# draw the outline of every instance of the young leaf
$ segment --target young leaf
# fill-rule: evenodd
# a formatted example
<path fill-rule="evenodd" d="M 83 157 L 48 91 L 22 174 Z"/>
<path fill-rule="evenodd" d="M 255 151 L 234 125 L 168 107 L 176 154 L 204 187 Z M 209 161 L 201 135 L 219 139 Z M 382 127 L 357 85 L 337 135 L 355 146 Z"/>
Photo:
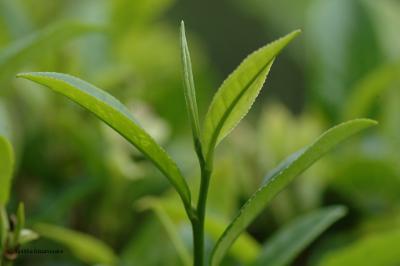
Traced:
<path fill-rule="evenodd" d="M 34 226 L 35 229 L 41 236 L 52 240 L 68 247 L 75 256 L 85 262 L 89 264 L 98 264 L 113 265 L 117 262 L 117 258 L 114 252 L 111 248 L 101 241 L 91 236 L 71 230 L 52 225 L 44 224 L 38 224 Z"/>
<path fill-rule="evenodd" d="M 184 84 L 184 92 L 186 104 L 187 109 L 192 130 L 195 143 L 200 142 L 200 130 L 198 112 L 194 81 L 189 50 L 186 38 L 184 22 L 182 20 L 181 25 L 181 56 L 183 68 Z"/>
<path fill-rule="evenodd" d="M 45 49 L 52 49 L 59 46 L 59 45 L 72 38 L 86 33 L 100 30 L 100 27 L 94 25 L 71 21 L 64 21 L 66 22 L 57 23 L 18 40 L 12 43 L 0 52 L 0 81 L 10 76 L 13 76 L 16 71 L 20 68 L 22 64 L 36 55 Z"/>
<path fill-rule="evenodd" d="M 367 119 L 356 119 L 338 125 L 330 129 L 323 134 L 313 143 L 294 156 L 289 157 L 289 163 L 283 163 L 278 166 L 279 171 L 273 170 L 274 175 L 270 176 L 267 180 L 251 197 L 243 206 L 236 217 L 228 227 L 218 241 L 214 248 L 211 263 L 212 266 L 220 265 L 220 263 L 232 244 L 241 233 L 257 216 L 270 201 L 286 186 L 297 176 L 307 169 L 316 161 L 340 143 L 352 135 L 377 123 L 375 121 Z"/>
<path fill-rule="evenodd" d="M 254 266 L 262 266 L 266 265 L 271 266 L 280 266 L 291 265 L 293 259 L 324 231 L 336 221 L 345 215 L 346 211 L 345 207 L 338 206 L 336 207 L 330 207 L 309 213 L 298 218 L 280 230 L 269 240 L 265 244 L 261 253 L 253 265 Z"/>
<path fill-rule="evenodd" d="M 250 54 L 238 67 L 223 83 L 215 95 L 209 108 L 205 118 L 203 132 L 203 151 L 209 163 L 211 159 L 215 146 L 233 129 L 248 112 L 260 91 L 264 83 L 275 58 L 283 48 L 295 38 L 301 31 L 295 31 L 277 40 Z"/>
<path fill-rule="evenodd" d="M 321 262 L 315 265 L 322 266 L 332 266 L 355 265 L 370 266 L 385 265 L 398 265 L 400 260 L 400 253 L 397 247 L 400 245 L 400 230 L 397 228 L 385 232 L 373 233 L 347 246 L 334 251 L 330 252 L 322 258 Z"/>
<path fill-rule="evenodd" d="M 187 209 L 189 208 L 191 200 L 190 192 L 187 184 L 176 164 L 160 146 L 139 126 L 125 106 L 114 97 L 102 90 L 84 81 L 69 75 L 59 73 L 45 72 L 36 72 L 32 73 L 27 73 L 19 74 L 18 76 L 41 84 L 65 96 L 90 111 L 124 137 L 152 161 L 169 180 L 179 193 Z"/>

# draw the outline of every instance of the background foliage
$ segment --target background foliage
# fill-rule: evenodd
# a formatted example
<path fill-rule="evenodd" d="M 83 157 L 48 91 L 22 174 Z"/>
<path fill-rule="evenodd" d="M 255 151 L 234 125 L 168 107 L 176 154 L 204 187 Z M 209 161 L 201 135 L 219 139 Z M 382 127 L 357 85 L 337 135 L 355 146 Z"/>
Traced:
<path fill-rule="evenodd" d="M 304 32 L 275 62 L 266 85 L 255 104 L 255 109 L 224 142 L 216 155 L 215 171 L 209 196 L 207 233 L 212 244 L 244 202 L 258 188 L 263 176 L 289 154 L 308 144 L 323 131 L 338 122 L 357 117 L 369 117 L 380 121 L 380 126 L 350 141 L 307 171 L 275 199 L 232 249 L 224 265 L 247 265 L 263 248 L 263 243 L 285 224 L 326 206 L 345 205 L 348 210 L 346 215 L 318 238 L 294 260 L 293 265 L 395 265 L 400 262 L 400 254 L 391 248 L 400 245 L 400 119 L 400 36 L 397 32 L 400 27 L 400 2 L 396 0 L 301 0 L 295 1 L 249 0 L 245 1 L 111 0 L 58 1 L 46 0 L 0 0 L 0 122 L 11 121 L 8 130 L 16 154 L 15 171 L 9 209 L 15 210 L 19 201 L 25 202 L 27 224 L 43 234 L 42 238 L 30 244 L 32 248 L 64 248 L 65 254 L 50 256 L 20 256 L 15 265 L 91 265 L 119 257 L 120 265 L 188 265 L 191 243 L 189 226 L 168 183 L 142 156 L 117 134 L 77 106 L 34 84 L 15 79 L 15 73 L 22 71 L 54 71 L 72 74 L 107 90 L 128 106 L 143 127 L 174 156 L 193 189 L 198 183 L 195 153 L 189 153 L 191 145 L 189 122 L 185 110 L 179 46 L 179 21 L 185 19 L 190 45 L 200 113 L 204 113 L 212 95 L 223 80 L 249 52 L 297 28 Z M 56 238 L 69 233 L 46 224 L 56 225 L 82 233 L 85 241 L 95 241 L 85 234 L 94 236 L 107 244 L 95 243 L 102 256 L 90 256 L 91 250 L 82 251 L 77 243 Z"/>

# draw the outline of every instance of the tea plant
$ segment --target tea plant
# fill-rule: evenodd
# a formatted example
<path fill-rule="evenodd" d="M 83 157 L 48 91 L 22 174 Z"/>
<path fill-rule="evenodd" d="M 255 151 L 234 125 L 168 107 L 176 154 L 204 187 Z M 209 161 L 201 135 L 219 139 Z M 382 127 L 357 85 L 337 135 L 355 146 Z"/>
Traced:
<path fill-rule="evenodd" d="M 159 146 L 147 132 L 143 130 L 125 106 L 115 98 L 104 91 L 80 79 L 66 74 L 50 72 L 39 72 L 23 73 L 18 76 L 48 87 L 52 90 L 65 96 L 90 111 L 120 134 L 147 157 L 166 177 L 179 194 L 187 217 L 191 223 L 193 235 L 193 265 L 198 266 L 204 266 L 206 262 L 204 247 L 207 194 L 213 171 L 214 154 L 217 146 L 235 127 L 247 113 L 261 90 L 276 57 L 301 31 L 295 31 L 265 46 L 249 55 L 223 83 L 215 95 L 202 124 L 200 122 L 197 105 L 194 80 L 188 46 L 185 35 L 184 24 L 181 24 L 181 51 L 183 67 L 184 85 L 184 92 L 193 138 L 195 152 L 198 158 L 200 169 L 200 185 L 197 202 L 193 201 L 191 192 L 187 182 L 176 163 L 163 148 Z M 271 200 L 297 176 L 307 169 L 317 160 L 352 135 L 364 129 L 376 124 L 376 122 L 368 119 L 356 119 L 338 125 L 328 130 L 308 146 L 290 156 L 285 160 L 267 176 L 260 187 L 243 206 L 215 244 L 208 265 L 216 266 L 220 265 L 228 250 L 246 228 L 260 213 Z M 288 248 L 282 246 L 276 250 L 281 255 L 290 257 L 297 252 L 290 252 Z M 300 247 L 304 245 L 309 241 L 305 241 Z M 264 256 L 269 257 L 268 251 Z"/>

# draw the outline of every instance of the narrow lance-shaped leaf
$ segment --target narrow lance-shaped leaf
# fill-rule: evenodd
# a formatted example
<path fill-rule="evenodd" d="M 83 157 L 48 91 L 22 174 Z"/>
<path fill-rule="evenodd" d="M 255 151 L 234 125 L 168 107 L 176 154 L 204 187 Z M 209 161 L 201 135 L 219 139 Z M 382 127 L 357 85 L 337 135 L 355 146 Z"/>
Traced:
<path fill-rule="evenodd" d="M 89 235 L 52 225 L 44 224 L 38 224 L 33 227 L 41 236 L 52 240 L 68 247 L 75 256 L 85 262 L 89 264 L 94 264 L 115 265 L 117 261 L 117 258 L 113 250 L 107 245 L 101 241 Z"/>
<path fill-rule="evenodd" d="M 247 113 L 258 95 L 264 83 L 275 58 L 283 48 L 295 38 L 301 31 L 295 31 L 263 47 L 249 55 L 227 79 L 223 83 L 215 95 L 209 108 L 205 118 L 203 131 L 202 132 L 204 153 L 208 162 L 211 163 L 212 156 L 215 147 L 240 121 Z"/>
<path fill-rule="evenodd" d="M 184 92 L 187 110 L 193 134 L 193 136 L 196 146 L 200 139 L 200 130 L 197 104 L 195 88 L 193 75 L 191 62 L 189 50 L 186 38 L 184 22 L 181 22 L 181 27 L 180 31 L 181 35 L 181 56 L 183 69 L 184 85 Z"/>
<path fill-rule="evenodd" d="M 37 55 L 44 49 L 52 49 L 58 46 L 64 42 L 74 37 L 87 33 L 100 30 L 100 26 L 71 21 L 67 21 L 54 24 L 20 39 L 12 43 L 2 50 L 0 52 L 0 81 L 9 77 L 14 76 L 16 71 L 28 60 Z"/>
<path fill-rule="evenodd" d="M 20 74 L 18 76 L 41 84 L 65 96 L 90 111 L 114 129 L 137 148 L 154 163 L 169 180 L 179 193 L 185 205 L 186 209 L 190 208 L 191 200 L 190 192 L 187 184 L 176 164 L 160 146 L 139 126 L 125 106 L 114 97 L 102 90 L 82 80 L 66 74 L 47 72 L 36 72 Z"/>
<path fill-rule="evenodd" d="M 262 266 L 266 265 L 271 266 L 282 266 L 291 265 L 292 261 L 313 241 L 330 226 L 339 219 L 345 215 L 346 209 L 341 206 L 337 206 L 333 207 L 330 207 L 315 211 L 301 216 L 280 230 L 266 242 L 261 253 L 257 259 L 252 265 L 255 266 Z"/>
<path fill-rule="evenodd" d="M 211 260 L 211 266 L 219 265 L 229 248 L 241 233 L 261 212 L 268 203 L 284 188 L 297 176 L 307 169 L 316 161 L 340 143 L 352 135 L 377 123 L 375 121 L 367 119 L 356 119 L 338 125 L 330 129 L 323 134 L 313 143 L 294 156 L 289 157 L 289 163 L 283 163 L 278 166 L 279 170 L 271 170 L 275 174 L 270 176 L 267 180 L 251 197 L 240 210 L 238 214 L 222 235 L 214 248 Z"/>

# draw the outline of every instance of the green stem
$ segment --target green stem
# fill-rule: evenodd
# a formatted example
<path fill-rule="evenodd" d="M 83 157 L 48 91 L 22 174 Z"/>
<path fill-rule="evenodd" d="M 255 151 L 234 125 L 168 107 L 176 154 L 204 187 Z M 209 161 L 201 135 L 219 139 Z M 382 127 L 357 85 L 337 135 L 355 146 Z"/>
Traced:
<path fill-rule="evenodd" d="M 206 209 L 206 204 L 208 191 L 209 183 L 211 172 L 204 168 L 203 167 L 201 177 L 201 182 L 198 202 L 197 209 L 197 218 L 193 226 L 194 250 L 194 266 L 204 266 L 204 228 Z"/>
<path fill-rule="evenodd" d="M 192 220 L 193 237 L 194 259 L 194 266 L 204 266 L 204 260 L 205 255 L 204 250 L 204 227 L 206 211 L 206 205 L 210 178 L 212 171 L 207 165 L 204 159 L 201 149 L 200 143 L 195 141 L 196 152 L 198 156 L 200 165 L 201 173 L 201 180 L 198 200 L 196 212 L 196 219 Z"/>

